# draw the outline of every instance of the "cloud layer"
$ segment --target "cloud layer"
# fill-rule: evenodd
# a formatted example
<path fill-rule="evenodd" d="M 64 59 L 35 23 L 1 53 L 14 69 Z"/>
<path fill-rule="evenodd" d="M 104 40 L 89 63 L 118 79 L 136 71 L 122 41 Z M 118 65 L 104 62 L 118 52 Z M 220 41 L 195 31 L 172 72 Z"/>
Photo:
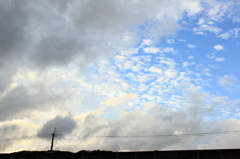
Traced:
<path fill-rule="evenodd" d="M 236 6 L 240 6 L 238 2 L 233 1 L 177 0 L 155 0 L 139 2 L 133 0 L 91 1 L 62 0 L 58 1 L 43 0 L 38 2 L 33 2 L 29 0 L 11 0 L 0 2 L 0 118 L 1 152 L 17 151 L 25 149 L 36 150 L 48 150 L 51 136 L 56 126 L 57 134 L 55 149 L 77 151 L 84 149 L 101 149 L 119 151 L 128 150 L 185 149 L 210 148 L 226 148 L 239 147 L 238 143 L 233 141 L 240 134 L 221 134 L 217 136 L 198 136 L 194 135 L 187 137 L 173 136 L 180 134 L 191 133 L 235 130 L 239 128 L 239 106 L 240 100 L 238 96 L 239 78 L 237 64 L 239 59 L 236 51 L 239 46 L 238 37 L 239 14 Z M 166 138 L 150 138 L 149 135 L 173 135 Z M 226 20 L 232 25 L 227 27 L 223 25 Z"/>

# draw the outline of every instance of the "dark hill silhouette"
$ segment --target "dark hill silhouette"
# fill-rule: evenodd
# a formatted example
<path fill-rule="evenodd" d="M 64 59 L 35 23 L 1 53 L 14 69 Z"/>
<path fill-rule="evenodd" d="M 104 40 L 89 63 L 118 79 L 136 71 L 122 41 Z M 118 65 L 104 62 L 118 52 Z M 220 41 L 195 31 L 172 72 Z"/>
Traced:
<path fill-rule="evenodd" d="M 102 151 L 98 150 L 90 151 L 83 150 L 76 153 L 65 151 L 25 151 L 17 152 L 6 154 L 0 154 L 0 159 L 240 159 L 240 149 L 216 149 L 214 150 L 183 150 L 161 151 L 144 151 L 126 152 L 122 152 Z"/>

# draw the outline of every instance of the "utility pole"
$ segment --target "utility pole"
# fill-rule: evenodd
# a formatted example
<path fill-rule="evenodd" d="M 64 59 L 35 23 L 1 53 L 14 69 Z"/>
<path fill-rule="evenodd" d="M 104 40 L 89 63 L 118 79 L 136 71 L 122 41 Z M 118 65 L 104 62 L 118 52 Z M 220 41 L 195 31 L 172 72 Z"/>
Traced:
<path fill-rule="evenodd" d="M 54 150 L 53 149 L 54 138 L 55 136 L 56 128 L 55 126 L 54 133 L 51 134 L 52 136 L 51 149 L 50 151 Z"/>

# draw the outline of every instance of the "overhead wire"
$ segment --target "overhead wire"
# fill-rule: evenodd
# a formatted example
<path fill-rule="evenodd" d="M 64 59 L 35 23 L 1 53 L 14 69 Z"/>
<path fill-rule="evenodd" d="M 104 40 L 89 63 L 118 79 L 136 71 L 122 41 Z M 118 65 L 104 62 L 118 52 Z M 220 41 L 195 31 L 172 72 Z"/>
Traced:
<path fill-rule="evenodd" d="M 225 134 L 236 133 L 240 133 L 240 130 L 232 130 L 234 131 L 229 131 L 213 132 L 208 132 L 192 133 L 175 134 L 171 134 L 155 135 L 139 135 L 127 136 L 129 135 L 123 136 L 114 135 L 104 136 L 95 136 L 81 135 L 78 137 L 82 136 L 80 137 L 88 137 L 105 138 L 154 138 L 171 137 L 182 137 L 193 136 L 197 136 L 214 135 Z"/>
<path fill-rule="evenodd" d="M 231 131 L 221 131 L 207 132 L 189 133 L 169 134 L 151 135 L 105 135 L 107 136 L 101 135 L 97 136 L 87 135 L 67 135 L 69 136 L 73 136 L 85 138 L 156 138 L 173 137 L 185 137 L 198 136 L 215 135 L 227 134 L 240 133 L 240 130 L 233 130 Z M 5 141 L 16 140 L 30 139 L 39 138 L 38 136 L 25 136 L 23 137 L 5 138 L 0 138 L 1 141 Z M 62 134 L 56 134 L 59 135 L 64 135 Z"/>

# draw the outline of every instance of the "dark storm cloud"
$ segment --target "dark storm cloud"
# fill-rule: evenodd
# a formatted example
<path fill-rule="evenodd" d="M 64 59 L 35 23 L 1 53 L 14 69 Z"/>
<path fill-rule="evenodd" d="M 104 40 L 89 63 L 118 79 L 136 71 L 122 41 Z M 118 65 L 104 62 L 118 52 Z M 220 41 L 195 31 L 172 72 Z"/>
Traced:
<path fill-rule="evenodd" d="M 58 138 L 62 138 L 67 134 L 71 133 L 76 127 L 76 121 L 69 115 L 64 117 L 58 116 L 57 116 L 53 119 L 49 120 L 39 131 L 37 135 L 39 136 L 37 137 L 48 139 L 50 138 L 52 133 L 53 133 L 55 126 L 56 128 L 56 136 L 57 134 Z"/>

